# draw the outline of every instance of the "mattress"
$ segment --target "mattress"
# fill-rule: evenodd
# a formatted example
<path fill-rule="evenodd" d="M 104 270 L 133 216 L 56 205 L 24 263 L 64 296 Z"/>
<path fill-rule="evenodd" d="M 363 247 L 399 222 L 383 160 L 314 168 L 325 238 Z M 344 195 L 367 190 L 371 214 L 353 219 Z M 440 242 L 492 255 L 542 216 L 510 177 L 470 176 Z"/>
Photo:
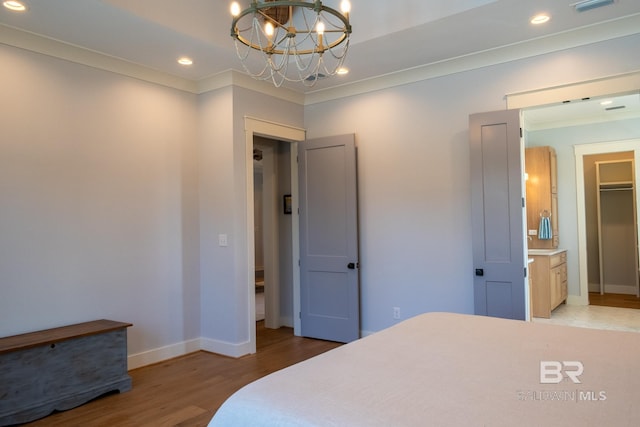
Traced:
<path fill-rule="evenodd" d="M 254 426 L 503 426 L 640 426 L 640 333 L 606 331 L 449 313 L 428 313 L 404 321 L 392 327 L 269 375 L 240 389 L 223 404 L 210 422 L 209 427 Z"/>

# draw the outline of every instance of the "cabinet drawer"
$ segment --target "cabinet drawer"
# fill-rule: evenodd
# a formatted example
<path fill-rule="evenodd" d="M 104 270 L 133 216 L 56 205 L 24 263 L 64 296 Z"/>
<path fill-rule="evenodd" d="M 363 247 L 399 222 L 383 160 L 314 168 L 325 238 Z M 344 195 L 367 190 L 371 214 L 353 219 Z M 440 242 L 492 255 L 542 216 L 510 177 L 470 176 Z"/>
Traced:
<path fill-rule="evenodd" d="M 550 267 L 552 268 L 562 264 L 566 264 L 566 252 L 563 252 L 550 256 L 549 263 L 550 261 Z"/>

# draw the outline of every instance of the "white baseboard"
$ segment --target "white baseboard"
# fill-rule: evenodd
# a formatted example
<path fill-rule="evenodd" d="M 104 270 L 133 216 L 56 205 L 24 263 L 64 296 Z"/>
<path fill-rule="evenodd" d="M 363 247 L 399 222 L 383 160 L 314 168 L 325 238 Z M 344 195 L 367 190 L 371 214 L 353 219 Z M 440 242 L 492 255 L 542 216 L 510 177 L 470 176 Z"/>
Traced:
<path fill-rule="evenodd" d="M 230 357 L 237 358 L 250 353 L 250 347 L 249 342 L 238 344 L 229 343 L 221 341 L 204 338 L 197 338 L 192 340 L 182 342 L 159 348 L 146 351 L 128 356 L 128 370 L 130 370 L 157 363 L 177 357 L 202 350 Z"/>
<path fill-rule="evenodd" d="M 238 358 L 251 353 L 250 344 L 248 341 L 243 343 L 237 344 L 205 338 L 200 338 L 200 350 L 202 350 L 218 354 L 234 358 Z"/>
<path fill-rule="evenodd" d="M 200 339 L 192 339 L 194 340 L 185 341 L 167 346 L 131 355 L 128 356 L 128 368 L 129 370 L 156 363 L 201 350 Z"/>
<path fill-rule="evenodd" d="M 625 285 L 605 284 L 604 289 L 605 293 L 612 293 L 621 294 L 636 295 L 636 288 L 633 286 Z M 589 292 L 595 292 L 600 293 L 600 283 L 595 284 L 589 283 Z"/>
<path fill-rule="evenodd" d="M 567 304 L 570 305 L 575 305 L 584 306 L 589 305 L 589 302 L 588 295 L 582 295 L 578 296 L 574 295 L 568 295 L 567 300 Z"/>
<path fill-rule="evenodd" d="M 623 294 L 630 295 L 635 295 L 636 293 L 636 289 L 634 286 L 618 285 L 609 284 L 605 284 L 604 289 L 606 294 L 607 293 Z"/>

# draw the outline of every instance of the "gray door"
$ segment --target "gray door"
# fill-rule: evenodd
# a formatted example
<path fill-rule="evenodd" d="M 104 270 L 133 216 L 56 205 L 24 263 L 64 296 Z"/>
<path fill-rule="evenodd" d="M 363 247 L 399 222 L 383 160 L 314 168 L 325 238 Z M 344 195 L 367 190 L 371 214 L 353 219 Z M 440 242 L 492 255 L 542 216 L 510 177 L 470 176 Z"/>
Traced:
<path fill-rule="evenodd" d="M 354 134 L 305 141 L 299 145 L 300 225 L 300 253 L 301 281 L 300 285 L 301 307 L 301 332 L 303 336 L 341 342 L 348 342 L 358 339 L 360 331 L 357 214 L 356 159 Z"/>
<path fill-rule="evenodd" d="M 526 292 L 524 241 L 524 198 L 522 182 L 522 151 L 520 131 L 519 110 L 507 110 L 496 112 L 475 114 L 470 116 L 469 132 L 471 160 L 472 219 L 474 272 L 474 297 L 476 314 L 497 317 L 526 320 Z"/>

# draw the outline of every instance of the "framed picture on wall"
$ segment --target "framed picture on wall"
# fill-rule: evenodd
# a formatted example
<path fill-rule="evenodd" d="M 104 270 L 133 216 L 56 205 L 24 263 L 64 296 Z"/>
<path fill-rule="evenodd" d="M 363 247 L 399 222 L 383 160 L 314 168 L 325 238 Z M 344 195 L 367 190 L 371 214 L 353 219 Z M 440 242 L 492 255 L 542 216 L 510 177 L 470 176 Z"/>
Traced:
<path fill-rule="evenodd" d="M 291 195 L 284 195 L 283 198 L 283 210 L 284 214 L 292 214 L 292 202 Z"/>

